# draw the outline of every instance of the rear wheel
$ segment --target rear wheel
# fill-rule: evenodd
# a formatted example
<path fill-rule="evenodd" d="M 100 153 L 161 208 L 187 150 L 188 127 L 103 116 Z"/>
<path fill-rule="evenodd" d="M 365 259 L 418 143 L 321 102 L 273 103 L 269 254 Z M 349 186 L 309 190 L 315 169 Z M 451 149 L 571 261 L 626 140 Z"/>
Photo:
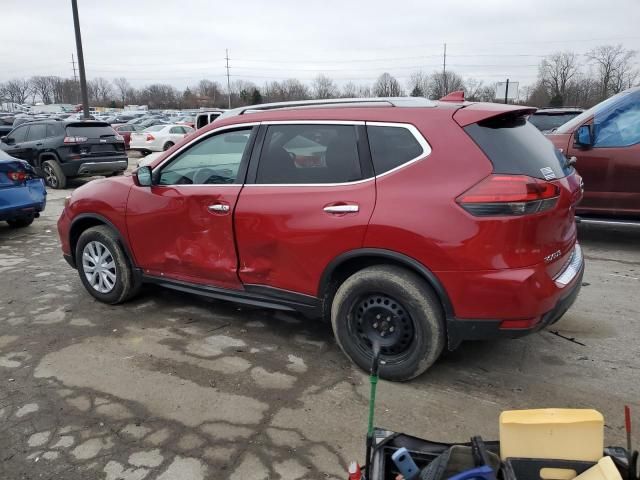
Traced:
<path fill-rule="evenodd" d="M 337 342 L 346 355 L 363 370 L 369 370 L 372 358 L 372 343 L 379 342 L 381 349 L 380 377 L 390 380 L 409 380 L 421 374 L 437 360 L 445 345 L 445 333 L 442 309 L 436 296 L 428 284 L 415 274 L 404 269 L 392 266 L 376 266 L 366 268 L 352 275 L 338 289 L 332 303 L 331 321 Z"/>
<path fill-rule="evenodd" d="M 56 160 L 47 160 L 42 163 L 42 171 L 45 178 L 46 184 L 52 188 L 57 189 L 64 189 L 66 186 L 67 180 L 66 176 L 62 170 L 60 166 Z"/>
<path fill-rule="evenodd" d="M 163 151 L 165 151 L 174 146 L 174 143 L 172 142 L 166 142 L 163 147 Z"/>
<path fill-rule="evenodd" d="M 97 226 L 88 229 L 81 234 L 76 247 L 75 258 L 81 281 L 89 293 L 101 302 L 112 304 L 117 304 L 128 300 L 138 292 L 140 285 L 136 281 L 133 270 L 123 249 L 119 242 L 116 234 L 107 226 Z"/>
<path fill-rule="evenodd" d="M 9 220 L 7 220 L 8 225 L 13 228 L 21 228 L 26 227 L 32 224 L 34 220 L 34 216 L 30 215 L 30 216 L 21 217 Z"/>

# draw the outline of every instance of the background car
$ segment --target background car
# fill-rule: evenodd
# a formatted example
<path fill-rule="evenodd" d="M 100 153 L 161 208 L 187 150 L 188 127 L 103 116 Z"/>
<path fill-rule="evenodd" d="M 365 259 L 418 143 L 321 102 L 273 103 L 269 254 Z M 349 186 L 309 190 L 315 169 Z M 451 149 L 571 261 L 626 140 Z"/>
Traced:
<path fill-rule="evenodd" d="M 187 135 L 194 132 L 195 130 L 185 125 L 173 125 L 155 125 L 147 128 L 140 132 L 131 132 L 130 149 L 138 151 L 144 154 L 152 152 L 157 152 L 167 150 L 180 141 Z"/>
<path fill-rule="evenodd" d="M 604 219 L 622 219 L 640 222 L 640 87 L 634 87 L 607 99 L 564 124 L 547 136 L 568 158 L 575 157 L 575 166 L 584 180 L 584 198 L 577 208 L 577 212 L 587 222 L 589 216 Z"/>
<path fill-rule="evenodd" d="M 584 111 L 582 108 L 566 107 L 562 108 L 547 108 L 539 109 L 529 117 L 529 121 L 540 130 L 544 133 L 551 132 L 560 126 L 578 115 Z"/>
<path fill-rule="evenodd" d="M 25 160 L 44 175 L 47 185 L 53 188 L 65 188 L 68 178 L 81 176 L 118 174 L 127 169 L 128 162 L 123 138 L 107 123 L 95 121 L 72 121 L 43 120 L 26 123 L 16 128 L 7 135 L 1 138 L 0 148 L 15 157 Z"/>
<path fill-rule="evenodd" d="M 130 141 L 130 136 L 132 132 L 142 131 L 144 128 L 137 125 L 125 123 L 123 124 L 113 124 L 112 126 L 116 132 L 122 136 L 124 140 L 126 149 L 129 149 Z"/>
<path fill-rule="evenodd" d="M 47 194 L 44 182 L 36 173 L 34 169 L 25 161 L 15 158 L 0 150 L 0 221 L 5 221 L 12 227 L 16 228 L 25 227 L 31 224 L 45 208 Z"/>

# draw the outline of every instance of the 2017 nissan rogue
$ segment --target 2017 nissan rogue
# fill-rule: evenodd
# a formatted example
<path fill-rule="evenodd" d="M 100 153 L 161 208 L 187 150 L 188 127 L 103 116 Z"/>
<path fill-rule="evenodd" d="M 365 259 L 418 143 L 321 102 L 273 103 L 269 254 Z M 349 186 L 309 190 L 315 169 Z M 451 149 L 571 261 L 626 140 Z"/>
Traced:
<path fill-rule="evenodd" d="M 130 176 L 94 181 L 73 191 L 57 224 L 65 258 L 77 271 L 88 292 L 103 303 L 117 304 L 134 296 L 144 281 L 186 292 L 277 309 L 298 311 L 311 318 L 330 317 L 338 345 L 361 369 L 369 368 L 374 343 L 381 346 L 381 377 L 393 380 L 411 379 L 430 367 L 445 348 L 455 349 L 463 340 L 521 336 L 556 322 L 574 302 L 580 288 L 584 265 L 581 250 L 576 240 L 575 208 L 582 195 L 580 177 L 546 138 L 525 119 L 533 110 L 525 107 L 465 102 L 456 97 L 438 102 L 412 98 L 335 100 L 255 106 L 229 112 Z"/>

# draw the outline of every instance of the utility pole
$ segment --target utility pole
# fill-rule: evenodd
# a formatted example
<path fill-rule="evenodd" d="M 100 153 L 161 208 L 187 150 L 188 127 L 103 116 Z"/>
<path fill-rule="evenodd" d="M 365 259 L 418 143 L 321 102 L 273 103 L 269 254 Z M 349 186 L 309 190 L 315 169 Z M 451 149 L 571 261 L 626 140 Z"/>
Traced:
<path fill-rule="evenodd" d="M 77 78 L 75 60 L 73 52 L 72 54 L 72 64 L 74 80 L 74 90 L 76 86 L 77 88 L 78 83 L 78 79 Z M 78 93 L 77 89 L 76 91 L 75 100 L 77 102 L 79 102 Z"/>
<path fill-rule="evenodd" d="M 231 108 L 231 95 L 230 84 L 229 63 L 229 58 L 228 49 L 226 49 L 226 54 L 225 58 L 226 62 L 226 73 L 227 77 L 228 93 L 228 108 Z"/>
<path fill-rule="evenodd" d="M 77 0 L 71 0 L 74 25 L 76 45 L 78 58 L 78 65 L 80 80 L 80 85 L 83 107 L 83 117 L 86 119 L 90 119 L 87 86 L 86 81 L 84 61 L 81 36 L 79 19 L 77 5 Z"/>
<path fill-rule="evenodd" d="M 448 85 L 446 71 L 446 54 L 447 46 L 445 42 L 444 44 L 443 65 L 443 77 L 444 91 L 445 95 L 448 94 Z"/>
<path fill-rule="evenodd" d="M 508 102 L 508 96 L 509 84 L 509 80 L 507 77 L 506 81 L 505 90 L 505 98 L 504 103 L 507 104 Z"/>

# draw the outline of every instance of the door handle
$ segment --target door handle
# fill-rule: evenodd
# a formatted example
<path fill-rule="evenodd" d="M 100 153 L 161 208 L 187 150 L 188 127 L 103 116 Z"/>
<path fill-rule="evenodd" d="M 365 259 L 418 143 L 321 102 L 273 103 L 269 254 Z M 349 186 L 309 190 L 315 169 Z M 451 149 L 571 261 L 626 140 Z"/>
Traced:
<path fill-rule="evenodd" d="M 42 146 L 43 144 L 41 143 L 37 143 L 34 145 L 38 146 Z"/>
<path fill-rule="evenodd" d="M 207 207 L 210 212 L 219 213 L 228 213 L 230 209 L 230 206 L 226 204 L 214 204 Z"/>
<path fill-rule="evenodd" d="M 341 214 L 348 213 L 355 213 L 359 211 L 359 205 L 355 204 L 342 204 L 340 205 L 329 205 L 324 207 L 324 212 L 329 213 Z"/>

